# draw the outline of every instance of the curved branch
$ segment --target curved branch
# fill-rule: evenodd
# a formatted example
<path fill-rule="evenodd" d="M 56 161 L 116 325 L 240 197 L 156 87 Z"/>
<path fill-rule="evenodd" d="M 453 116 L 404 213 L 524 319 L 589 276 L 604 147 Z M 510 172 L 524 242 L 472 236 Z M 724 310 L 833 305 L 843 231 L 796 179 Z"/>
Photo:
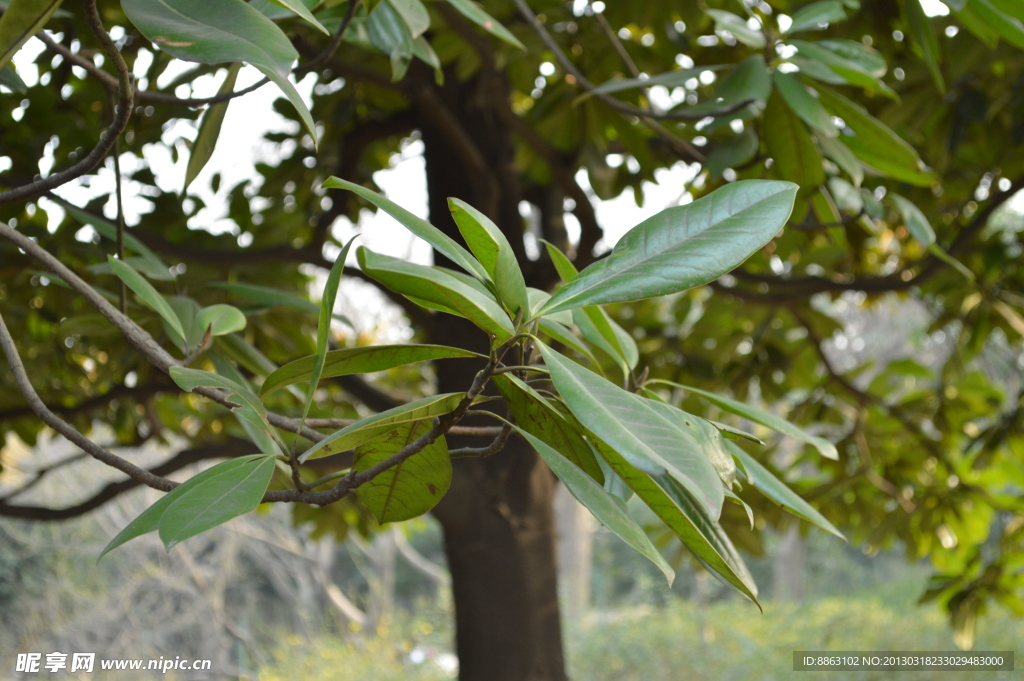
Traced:
<path fill-rule="evenodd" d="M 104 29 L 96 5 L 96 0 L 85 0 L 86 20 L 89 27 L 102 45 L 107 55 L 116 66 L 118 73 L 118 101 L 113 121 L 100 138 L 94 149 L 79 162 L 71 167 L 25 185 L 0 193 L 0 205 L 33 198 L 84 175 L 94 170 L 102 161 L 125 129 L 131 114 L 133 102 L 133 85 L 130 71 L 122 56 Z"/>

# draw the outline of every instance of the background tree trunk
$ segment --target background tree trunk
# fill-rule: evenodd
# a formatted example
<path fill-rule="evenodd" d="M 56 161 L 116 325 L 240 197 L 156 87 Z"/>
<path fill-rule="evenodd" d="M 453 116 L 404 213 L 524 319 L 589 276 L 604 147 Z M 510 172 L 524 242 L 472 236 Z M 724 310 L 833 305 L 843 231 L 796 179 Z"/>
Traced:
<path fill-rule="evenodd" d="M 457 460 L 451 489 L 433 513 L 443 526 L 456 612 L 456 645 L 462 681 L 562 681 L 565 676 L 558 602 L 553 502 L 556 479 L 537 454 L 514 437 L 500 455 L 481 460 Z M 523 225 L 519 210 L 520 195 L 513 165 L 514 151 L 512 136 L 493 108 L 507 103 L 510 89 L 502 76 L 485 70 L 464 83 L 449 72 L 442 87 L 428 86 L 417 97 L 417 115 L 424 142 L 431 223 L 457 240 L 462 240 L 448 210 L 447 197 L 459 197 L 486 213 L 504 231 L 523 262 Z M 441 316 L 430 333 L 430 341 L 486 352 L 487 338 L 464 320 Z M 438 362 L 439 390 L 443 392 L 466 390 L 478 368 L 461 362 Z M 481 445 L 480 441 L 450 438 L 450 446 Z"/>

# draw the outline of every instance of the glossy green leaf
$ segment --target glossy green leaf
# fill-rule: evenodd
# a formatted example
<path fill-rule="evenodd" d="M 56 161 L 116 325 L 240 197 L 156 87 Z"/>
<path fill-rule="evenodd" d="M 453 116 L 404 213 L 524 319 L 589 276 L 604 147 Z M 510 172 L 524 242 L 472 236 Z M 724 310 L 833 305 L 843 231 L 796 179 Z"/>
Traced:
<path fill-rule="evenodd" d="M 509 316 L 492 295 L 480 291 L 442 268 L 419 265 L 400 259 L 374 253 L 361 246 L 356 253 L 361 271 L 392 290 L 415 300 L 429 302 L 451 310 L 466 318 L 501 342 L 511 337 L 515 332 Z"/>
<path fill-rule="evenodd" d="M 321 378 L 376 372 L 414 363 L 446 358 L 457 358 L 484 357 L 477 353 L 457 348 L 434 345 L 380 345 L 333 350 L 326 353 L 321 374 Z M 285 386 L 310 380 L 314 373 L 315 355 L 310 355 L 286 364 L 269 375 L 260 389 L 260 396 L 265 396 Z"/>
<path fill-rule="evenodd" d="M 232 411 L 247 435 L 262 453 L 269 455 L 288 453 L 279 447 L 271 429 L 265 421 L 249 407 L 244 405 Z M 226 357 L 215 349 L 208 354 L 217 372 L 217 373 L 251 390 L 250 384 L 235 366 L 230 363 Z"/>
<path fill-rule="evenodd" d="M 4 86 L 15 93 L 24 94 L 27 90 L 27 86 L 10 64 L 0 68 L 0 85 Z"/>
<path fill-rule="evenodd" d="M 159 522 L 159 535 L 168 551 L 178 543 L 256 509 L 269 485 L 275 469 L 275 457 L 262 456 L 211 476 L 182 493 L 164 509 Z"/>
<path fill-rule="evenodd" d="M 473 0 L 447 0 L 448 3 L 468 19 L 499 39 L 522 50 L 527 48 L 510 32 L 501 24 L 488 14 Z"/>
<path fill-rule="evenodd" d="M 632 465 L 619 453 L 604 443 L 599 443 L 596 448 L 598 452 L 616 474 L 673 532 L 696 557 L 756 603 L 757 588 L 745 565 L 721 527 L 698 504 L 692 503 L 690 498 L 679 494 L 669 495 L 663 487 L 671 484 L 671 479 L 660 475 L 657 480 Z M 682 507 L 676 500 L 683 501 Z"/>
<path fill-rule="evenodd" d="M 822 152 L 853 180 L 854 185 L 858 187 L 862 184 L 864 177 L 864 169 L 861 163 L 851 150 L 837 138 L 831 138 L 821 134 L 815 134 Z"/>
<path fill-rule="evenodd" d="M 878 51 L 859 41 L 844 39 L 845 40 L 827 39 L 814 42 L 817 46 L 828 50 L 844 59 L 857 65 L 866 73 L 876 78 L 882 77 L 887 72 L 887 64 L 884 58 Z"/>
<path fill-rule="evenodd" d="M 750 128 L 744 128 L 744 130 L 727 138 L 716 144 L 707 158 L 705 165 L 712 179 L 719 179 L 726 169 L 741 167 L 755 158 L 759 147 L 759 140 L 757 134 Z"/>
<path fill-rule="evenodd" d="M 192 146 L 181 195 L 184 195 L 192 181 L 197 177 L 211 158 L 221 131 L 230 101 L 225 101 L 210 106 L 204 115 L 198 131 L 196 139 Z M 235 62 L 228 70 L 226 78 L 218 91 L 218 96 L 233 92 L 241 64 Z"/>
<path fill-rule="evenodd" d="M 910 32 L 916 46 L 920 49 L 921 55 L 940 93 L 945 94 L 946 90 L 944 79 L 939 66 L 940 53 L 940 46 L 930 19 L 926 14 L 920 0 L 903 0 L 904 15 L 910 28 Z"/>
<path fill-rule="evenodd" d="M 809 125 L 829 137 L 836 137 L 839 133 L 830 115 L 822 105 L 804 86 L 795 75 L 789 74 L 776 70 L 773 75 L 776 90 L 791 110 Z"/>
<path fill-rule="evenodd" d="M 802 195 L 806 196 L 815 191 L 825 180 L 825 176 L 820 153 L 811 135 L 804 124 L 777 92 L 769 98 L 762 123 L 762 132 L 768 152 L 774 161 L 772 168 L 773 173 L 782 179 L 794 182 L 800 186 Z"/>
<path fill-rule="evenodd" d="M 607 257 L 589 266 L 556 292 L 543 308 L 541 313 L 605 303 L 638 300 L 677 292 L 713 281 L 734 268 L 773 238 L 785 223 L 791 212 L 797 187 L 787 182 L 755 181 L 738 181 L 730 184 L 690 204 L 667 209 L 636 226 L 622 237 Z"/>
<path fill-rule="evenodd" d="M 716 84 L 713 101 L 687 108 L 691 112 L 699 110 L 702 106 L 712 111 L 729 106 L 733 106 L 749 100 L 766 101 L 771 93 L 772 89 L 771 77 L 763 55 L 755 54 L 748 57 L 741 62 Z"/>
<path fill-rule="evenodd" d="M 178 337 L 184 342 L 186 335 L 179 319 L 163 297 L 158 293 L 154 287 L 125 262 L 118 260 L 112 256 L 108 256 L 108 262 L 113 272 L 117 276 L 151 308 L 163 318 Z"/>
<path fill-rule="evenodd" d="M 573 333 L 571 329 L 560 323 L 552 319 L 541 319 L 538 324 L 538 328 L 542 334 L 557 342 L 562 344 L 578 353 L 590 361 L 595 368 L 600 372 L 600 364 L 585 343 L 584 343 Z"/>
<path fill-rule="evenodd" d="M 990 0 L 970 0 L 965 7 L 986 25 L 992 29 L 1001 37 L 1019 49 L 1024 49 L 1024 10 L 1019 1 L 1003 2 L 994 2 Z"/>
<path fill-rule="evenodd" d="M 452 465 L 445 438 L 441 437 L 403 462 L 388 469 L 356 489 L 356 494 L 379 523 L 397 522 L 421 516 L 434 507 L 448 490 L 452 479 Z M 356 448 L 353 468 L 361 472 L 393 456 L 431 430 L 431 424 L 426 421 L 414 421 L 397 425 L 374 439 Z"/>
<path fill-rule="evenodd" d="M 161 49 L 182 60 L 202 63 L 247 62 L 258 69 L 281 89 L 297 110 L 310 136 L 317 142 L 316 129 L 309 110 L 289 78 L 290 68 L 299 55 L 281 29 L 268 18 L 242 0 L 218 0 L 212 4 L 203 0 L 121 0 L 121 7 L 133 24 L 151 41 Z"/>
<path fill-rule="evenodd" d="M 201 311 L 200 306 L 192 299 L 182 296 L 169 296 L 164 299 L 172 309 L 180 322 L 185 335 L 184 342 L 177 338 L 177 334 L 171 327 L 166 320 L 161 320 L 165 332 L 168 336 L 183 353 L 188 353 L 190 349 L 198 347 L 202 340 L 205 330 L 199 326 L 197 321 Z"/>
<path fill-rule="evenodd" d="M 572 317 L 583 338 L 592 345 L 599 348 L 620 365 L 624 376 L 628 376 L 630 369 L 635 368 L 639 360 L 639 355 L 635 340 L 607 315 L 606 311 L 597 305 L 572 310 Z"/>
<path fill-rule="evenodd" d="M 584 437 L 584 433 L 577 423 L 563 415 L 546 399 L 519 378 L 508 374 L 495 376 L 492 380 L 502 395 L 518 425 L 523 429 L 544 442 L 600 484 L 604 483 L 604 477 L 591 448 Z"/>
<path fill-rule="evenodd" d="M 635 89 L 662 86 L 670 89 L 683 86 L 687 81 L 697 77 L 705 71 L 714 71 L 721 70 L 724 66 L 701 66 L 692 68 L 671 71 L 644 78 L 618 78 L 607 81 L 579 96 L 574 103 L 578 103 L 597 94 L 607 94 Z"/>
<path fill-rule="evenodd" d="M 223 473 L 249 464 L 264 457 L 260 455 L 250 455 L 233 459 L 220 463 L 201 472 L 176 487 L 144 511 L 111 540 L 102 551 L 97 560 L 101 559 L 105 554 L 136 537 L 155 531 L 159 528 L 161 518 L 165 510 L 185 493 L 206 481 Z"/>
<path fill-rule="evenodd" d="M 359 185 L 332 176 L 322 184 L 323 188 L 336 188 L 347 189 L 357 194 L 390 215 L 415 235 L 427 242 L 437 251 L 471 274 L 484 281 L 488 278 L 486 270 L 468 251 L 428 222 L 418 217 L 381 195 Z"/>
<path fill-rule="evenodd" d="M 545 247 L 548 254 L 551 259 L 556 271 L 563 283 L 567 282 L 573 278 L 578 274 L 578 270 L 565 254 L 554 245 L 545 240 L 541 240 Z"/>
<path fill-rule="evenodd" d="M 662 383 L 674 386 L 701 396 L 724 410 L 765 426 L 786 435 L 810 444 L 817 448 L 820 453 L 827 458 L 837 460 L 838 454 L 835 445 L 825 439 L 811 434 L 783 419 L 773 414 L 729 398 L 700 389 L 661 379 L 653 379 L 651 383 Z"/>
<path fill-rule="evenodd" d="M 423 398 L 360 420 L 334 433 L 305 451 L 299 459 L 303 462 L 311 458 L 318 458 L 352 449 L 373 439 L 378 435 L 406 423 L 430 419 L 450 413 L 466 395 L 462 393 L 448 393 Z"/>
<path fill-rule="evenodd" d="M 548 292 L 537 289 L 531 287 L 527 287 L 527 293 L 529 300 L 529 308 L 530 312 L 528 318 L 541 309 L 551 296 Z M 546 319 L 555 321 L 563 325 L 571 327 L 573 323 L 572 314 L 568 311 L 563 311 L 550 314 Z"/>
<path fill-rule="evenodd" d="M 653 562 L 663 573 L 671 587 L 675 573 L 638 524 L 630 517 L 625 503 L 619 498 L 607 492 L 589 475 L 555 449 L 523 428 L 516 427 L 517 431 L 532 445 L 559 479 L 565 484 L 570 493 L 594 515 L 600 522 L 622 540 Z"/>
<path fill-rule="evenodd" d="M 301 0 L 267 0 L 270 2 L 289 11 L 300 17 L 308 23 L 315 27 L 323 33 L 329 35 L 330 33 L 316 18 L 312 13 L 306 3 Z"/>
<path fill-rule="evenodd" d="M 470 249 L 484 267 L 495 287 L 499 298 L 513 315 L 522 309 L 525 317 L 530 310 L 529 299 L 524 278 L 511 245 L 503 233 L 488 217 L 459 199 L 450 198 L 448 202 L 453 218 Z"/>
<path fill-rule="evenodd" d="M 802 7 L 792 14 L 792 23 L 784 33 L 791 34 L 807 30 L 820 30 L 822 25 L 841 21 L 847 19 L 842 0 L 820 0 Z"/>
<path fill-rule="evenodd" d="M 420 36 L 430 27 L 430 18 L 426 7 L 421 0 L 386 0 L 402 18 L 414 39 Z"/>
<path fill-rule="evenodd" d="M 842 119 L 855 135 L 842 135 L 838 139 L 850 149 L 861 161 L 894 178 L 919 186 L 930 186 L 935 180 L 934 175 L 926 168 L 913 148 L 890 129 L 871 115 L 861 106 L 828 88 L 819 87 L 819 99 L 828 111 Z"/>
<path fill-rule="evenodd" d="M 366 19 L 365 26 L 370 43 L 389 56 L 392 70 L 392 81 L 397 82 L 403 78 L 413 55 L 413 36 L 406 22 L 390 2 L 384 1 L 375 5 Z"/>
<path fill-rule="evenodd" d="M 690 431 L 680 427 L 674 418 L 667 418 L 653 401 L 628 392 L 562 356 L 543 344 L 538 342 L 556 388 L 570 410 L 588 431 L 623 455 L 632 464 L 648 473 L 661 474 L 667 472 L 688 487 L 701 502 L 710 516 L 718 518 L 724 498 L 723 485 L 716 470 Z"/>
<path fill-rule="evenodd" d="M 828 520 L 776 477 L 766 468 L 741 448 L 731 443 L 728 446 L 750 485 L 758 489 L 767 497 L 792 513 L 833 534 L 845 540 L 844 535 L 837 530 Z"/>
<path fill-rule="evenodd" d="M 717 29 L 729 32 L 739 41 L 755 49 L 763 49 L 767 43 L 762 30 L 751 29 L 743 18 L 728 11 L 713 9 L 709 9 L 704 12 L 713 19 Z"/>
<path fill-rule="evenodd" d="M 6 66 L 22 46 L 42 28 L 61 4 L 61 0 L 11 0 L 0 19 L 0 68 Z"/>
<path fill-rule="evenodd" d="M 211 335 L 219 336 L 243 330 L 246 326 L 246 317 L 241 311 L 231 305 L 223 304 L 215 304 L 201 310 L 197 318 L 197 324 L 204 333 L 207 328 L 211 329 Z"/>
<path fill-rule="evenodd" d="M 205 371 L 180 367 L 171 367 L 169 371 L 172 380 L 184 390 L 191 391 L 200 386 L 218 388 L 227 392 L 229 399 L 236 400 L 249 411 L 238 409 L 233 410 L 241 418 L 249 419 L 250 423 L 275 440 L 283 451 L 287 451 L 279 439 L 276 432 L 267 420 L 267 412 L 265 407 L 259 399 L 247 385 L 243 385 L 224 376 Z M 257 420 L 251 420 L 254 415 Z"/>
<path fill-rule="evenodd" d="M 889 88 L 877 77 L 868 71 L 862 63 L 851 60 L 840 54 L 817 43 L 811 43 L 800 40 L 790 40 L 790 44 L 798 49 L 800 55 L 813 63 L 826 66 L 829 70 L 843 78 L 847 83 L 861 87 L 869 91 L 878 92 L 894 100 L 898 99 L 894 92 Z M 815 70 L 804 71 L 811 77 L 817 76 Z"/>
<path fill-rule="evenodd" d="M 104 218 L 85 211 L 55 195 L 48 197 L 64 209 L 73 219 L 82 224 L 91 226 L 103 237 L 116 243 L 117 239 L 117 225 L 111 221 Z M 123 235 L 123 241 L 125 248 L 137 254 L 144 259 L 152 263 L 145 271 L 151 278 L 163 281 L 168 281 L 173 279 L 166 264 L 162 261 L 158 255 L 142 243 L 129 229 L 125 229 Z M 152 275 L 159 272 L 159 276 Z"/>

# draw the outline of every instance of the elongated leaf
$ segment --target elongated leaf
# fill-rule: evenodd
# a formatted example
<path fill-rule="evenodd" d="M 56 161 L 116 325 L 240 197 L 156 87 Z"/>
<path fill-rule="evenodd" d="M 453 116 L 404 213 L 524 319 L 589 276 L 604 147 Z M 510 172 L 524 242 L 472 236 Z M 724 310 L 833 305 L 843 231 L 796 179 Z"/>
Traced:
<path fill-rule="evenodd" d="M 304 462 L 311 458 L 318 458 L 335 453 L 347 451 L 372 440 L 378 435 L 405 423 L 430 419 L 449 413 L 458 405 L 465 395 L 461 393 L 447 393 L 420 399 L 361 420 L 334 433 L 310 448 L 300 456 L 300 461 Z"/>
<path fill-rule="evenodd" d="M 795 113 L 809 125 L 828 137 L 836 137 L 839 133 L 829 114 L 821 104 L 800 82 L 796 76 L 776 70 L 773 75 L 776 90 L 791 110 Z"/>
<path fill-rule="evenodd" d="M 767 43 L 763 31 L 751 29 L 743 18 L 732 13 L 723 10 L 709 9 L 704 12 L 715 21 L 716 30 L 723 30 L 732 34 L 736 39 L 745 44 L 756 49 L 763 49 Z"/>
<path fill-rule="evenodd" d="M 572 310 L 572 316 L 575 323 L 584 339 L 592 345 L 599 348 L 620 366 L 624 377 L 628 377 L 631 368 L 635 367 L 639 360 L 639 354 L 634 340 L 611 319 L 603 308 L 596 306 L 591 306 L 584 308 Z"/>
<path fill-rule="evenodd" d="M 637 300 L 673 293 L 708 283 L 727 273 L 772 239 L 785 223 L 791 212 L 797 187 L 787 182 L 757 181 L 738 181 L 730 184 L 690 204 L 667 209 L 638 225 L 624 235 L 607 257 L 589 266 L 556 292 L 539 313 L 546 314 L 554 311 L 597 304 Z"/>
<path fill-rule="evenodd" d="M 24 43 L 41 29 L 60 5 L 62 0 L 12 0 L 7 6 L 0 20 L 0 69 L 7 65 Z"/>
<path fill-rule="evenodd" d="M 416 216 L 383 196 L 361 186 L 332 176 L 321 185 L 325 188 L 338 188 L 350 190 L 389 214 L 414 234 L 430 244 L 434 249 L 471 274 L 482 280 L 489 279 L 486 270 L 468 251 L 428 222 Z"/>
<path fill-rule="evenodd" d="M 316 128 L 309 111 L 289 77 L 291 66 L 299 55 L 279 26 L 242 0 L 217 0 L 214 4 L 203 0 L 122 0 L 121 7 L 133 24 L 152 42 L 173 56 L 183 60 L 202 63 L 247 62 L 258 69 L 281 89 L 296 109 L 313 140 L 317 142 Z"/>
<path fill-rule="evenodd" d="M 812 62 L 825 66 L 848 83 L 872 91 L 878 92 L 894 100 L 898 100 L 897 95 L 877 77 L 870 72 L 862 62 L 849 59 L 849 55 L 843 55 L 823 45 L 824 41 L 813 43 L 800 40 L 790 40 L 791 45 L 797 48 L 801 56 Z M 805 72 L 812 77 L 816 75 L 815 71 L 811 70 Z"/>
<path fill-rule="evenodd" d="M 521 309 L 526 317 L 530 311 L 529 299 L 524 278 L 511 245 L 503 233 L 488 217 L 459 199 L 449 198 L 449 207 L 455 221 L 467 244 L 487 272 L 496 289 L 499 298 L 513 315 Z"/>
<path fill-rule="evenodd" d="M 768 152 L 774 160 L 772 170 L 779 178 L 795 182 L 800 186 L 802 195 L 806 196 L 815 191 L 826 180 L 821 157 L 814 140 L 803 123 L 776 92 L 770 97 L 765 110 L 762 130 Z"/>
<path fill-rule="evenodd" d="M 725 448 L 725 440 L 719 430 L 710 422 L 687 413 L 678 408 L 663 401 L 646 398 L 646 403 L 653 411 L 691 437 L 693 441 L 714 467 L 721 479 L 728 484 L 732 483 L 735 477 L 735 464 Z"/>
<path fill-rule="evenodd" d="M 448 490 L 452 477 L 452 466 L 446 441 L 441 437 L 401 463 L 389 469 L 357 488 L 356 494 L 380 523 L 396 522 L 417 517 L 426 513 L 436 505 Z M 353 468 L 362 472 L 396 454 L 431 430 L 431 424 L 425 420 L 400 424 L 367 443 L 356 448 Z"/>
<path fill-rule="evenodd" d="M 413 363 L 446 358 L 484 357 L 477 353 L 453 347 L 433 345 L 384 345 L 350 348 L 326 352 L 321 374 L 322 378 L 381 371 Z M 314 373 L 315 356 L 311 355 L 288 363 L 269 375 L 260 389 L 260 396 L 265 396 L 284 386 L 310 380 Z"/>
<path fill-rule="evenodd" d="M 785 33 L 790 34 L 807 30 L 820 30 L 822 24 L 834 23 L 846 19 L 846 14 L 841 0 L 819 0 L 797 10 L 792 17 L 792 23 Z"/>
<path fill-rule="evenodd" d="M 838 167 L 849 175 L 855 186 L 859 187 L 862 183 L 864 178 L 864 170 L 862 164 L 848 147 L 836 138 L 830 138 L 821 134 L 816 134 L 819 145 L 825 155 L 834 162 Z"/>
<path fill-rule="evenodd" d="M 241 311 L 231 305 L 223 304 L 215 304 L 201 310 L 197 318 L 197 325 L 204 333 L 209 327 L 212 336 L 219 336 L 243 330 L 246 326 L 246 317 Z"/>
<path fill-rule="evenodd" d="M 49 198 L 59 205 L 74 219 L 82 224 L 91 226 L 103 237 L 113 242 L 117 242 L 117 225 L 109 220 L 85 211 L 57 196 L 51 194 Z M 158 255 L 146 246 L 126 228 L 123 234 L 123 242 L 126 248 L 153 263 L 153 269 L 162 269 L 164 273 L 159 280 L 172 280 L 167 266 Z"/>
<path fill-rule="evenodd" d="M 910 32 L 933 79 L 940 93 L 945 94 L 946 88 L 939 64 L 940 53 L 940 47 L 931 22 L 925 12 L 920 0 L 903 0 L 904 15 L 910 28 Z"/>
<path fill-rule="evenodd" d="M 268 287 L 252 284 L 217 282 L 209 284 L 211 286 L 224 289 L 240 295 L 261 305 L 269 307 L 281 305 L 307 312 L 319 312 L 319 306 L 309 300 L 295 294 Z"/>
<path fill-rule="evenodd" d="M 744 130 L 722 141 L 716 145 L 708 156 L 705 166 L 713 179 L 719 179 L 726 169 L 740 167 L 752 160 L 756 156 L 759 146 L 759 140 L 757 135 L 751 128 L 745 128 Z"/>
<path fill-rule="evenodd" d="M 837 460 L 838 454 L 835 445 L 825 439 L 811 434 L 783 419 L 775 415 L 729 398 L 696 388 L 674 382 L 655 379 L 651 383 L 662 383 L 674 386 L 701 396 L 716 405 L 725 410 L 794 438 L 810 444 L 817 448 L 820 453 L 827 458 Z"/>
<path fill-rule="evenodd" d="M 697 77 L 705 71 L 717 71 L 726 67 L 718 65 L 719 66 L 703 66 L 667 72 L 644 78 L 621 78 L 610 80 L 579 96 L 573 103 L 578 103 L 597 94 L 607 94 L 634 89 L 658 86 L 663 86 L 670 89 L 683 86 L 687 81 Z"/>
<path fill-rule="evenodd" d="M 625 457 L 632 464 L 648 473 L 661 474 L 666 472 L 687 486 L 701 502 L 710 516 L 717 518 L 721 510 L 724 495 L 722 483 L 715 468 L 690 431 L 679 427 L 675 419 L 668 419 L 654 406 L 654 402 L 628 392 L 565 358 L 543 344 L 538 342 L 556 388 L 570 410 L 586 429 Z"/>
<path fill-rule="evenodd" d="M 419 265 L 400 259 L 374 253 L 361 246 L 356 253 L 360 267 L 364 273 L 396 292 L 419 301 L 427 301 L 456 312 L 502 342 L 516 333 L 507 313 L 491 294 L 482 292 L 442 268 Z"/>
<path fill-rule="evenodd" d="M 604 477 L 590 446 L 585 439 L 582 429 L 576 422 L 565 417 L 542 396 L 520 379 L 507 373 L 493 377 L 494 384 L 502 394 L 513 416 L 520 427 L 547 444 L 582 470 L 599 484 L 603 484 Z"/>
<path fill-rule="evenodd" d="M 551 319 L 541 319 L 539 322 L 539 331 L 554 340 L 577 352 L 590 361 L 597 370 L 600 371 L 600 364 L 586 345 L 568 328 L 562 324 Z"/>
<path fill-rule="evenodd" d="M 970 0 L 966 7 L 972 13 L 1000 36 L 1018 48 L 1024 49 L 1024 11 L 1019 2 L 993 2 L 989 0 Z M 1009 13 L 1003 9 L 1012 10 L 1017 14 Z"/>
<path fill-rule="evenodd" d="M 180 321 L 185 334 L 184 342 L 176 338 L 177 334 L 170 326 L 166 320 L 161 320 L 165 332 L 168 336 L 182 352 L 187 354 L 190 348 L 198 347 L 202 340 L 205 330 L 199 326 L 198 319 L 202 309 L 194 300 L 181 296 L 170 296 L 165 299 Z"/>
<path fill-rule="evenodd" d="M 413 38 L 418 38 L 430 27 L 430 19 L 429 14 L 425 6 L 421 0 L 386 0 L 396 11 L 401 16 Z"/>
<path fill-rule="evenodd" d="M 673 532 L 696 557 L 756 603 L 757 588 L 745 565 L 728 538 L 714 520 L 702 512 L 699 504 L 687 504 L 682 507 L 659 484 L 669 482 L 662 476 L 657 482 L 650 476 L 633 466 L 619 453 L 604 443 L 597 443 L 596 450 L 614 472 Z"/>
<path fill-rule="evenodd" d="M 551 294 L 536 288 L 528 287 L 527 292 L 529 300 L 530 313 L 527 317 L 531 316 L 535 312 L 541 309 L 541 308 L 551 296 Z M 569 311 L 555 312 L 546 318 L 567 326 L 573 325 L 572 315 Z"/>
<path fill-rule="evenodd" d="M 887 64 L 884 57 L 877 51 L 861 42 L 853 40 L 845 40 L 827 39 L 818 41 L 814 44 L 830 51 L 844 59 L 857 65 L 865 72 L 874 77 L 879 78 L 887 72 Z"/>
<path fill-rule="evenodd" d="M 447 0 L 448 3 L 468 19 L 499 39 L 519 49 L 526 50 L 525 46 L 510 32 L 502 25 L 481 9 L 479 5 L 472 0 Z"/>
<path fill-rule="evenodd" d="M 294 14 L 299 16 L 325 34 L 331 34 L 315 17 L 305 3 L 301 0 L 267 0 L 285 9 Z"/>
<path fill-rule="evenodd" d="M 161 518 L 165 510 L 185 493 L 207 480 L 228 471 L 248 464 L 263 457 L 259 455 L 250 455 L 225 461 L 197 474 L 174 489 L 144 511 L 111 540 L 102 551 L 97 560 L 101 559 L 105 554 L 136 537 L 155 531 L 159 528 Z"/>
<path fill-rule="evenodd" d="M 601 523 L 629 545 L 653 562 L 663 573 L 671 587 L 675 573 L 638 524 L 630 517 L 625 504 L 621 499 L 607 492 L 589 475 L 564 456 L 560 452 L 526 430 L 517 426 L 516 430 L 532 445 L 573 496 L 591 512 Z"/>
<path fill-rule="evenodd" d="M 192 181 L 198 176 L 213 154 L 230 101 L 227 101 L 211 105 L 204 115 L 195 141 L 192 146 L 181 195 L 184 195 Z M 233 92 L 241 64 L 236 62 L 229 69 L 224 82 L 218 92 L 219 96 Z"/>
<path fill-rule="evenodd" d="M 570 261 L 566 255 L 553 244 L 545 240 L 542 240 L 555 268 L 562 282 L 567 282 L 577 275 L 578 271 L 574 264 Z"/>
<path fill-rule="evenodd" d="M 168 505 L 161 516 L 159 526 L 159 535 L 168 551 L 178 543 L 256 509 L 269 485 L 275 469 L 275 457 L 263 456 L 210 477 L 184 492 Z"/>
<path fill-rule="evenodd" d="M 262 453 L 269 455 L 286 454 L 288 453 L 280 448 L 267 423 L 249 407 L 244 405 L 232 411 L 246 434 Z M 212 350 L 209 354 L 217 373 L 251 390 L 250 384 L 235 366 L 230 363 L 226 357 L 216 350 Z"/>
<path fill-rule="evenodd" d="M 914 149 L 885 125 L 871 115 L 861 106 L 828 88 L 818 87 L 819 99 L 828 111 L 842 119 L 853 132 L 854 136 L 844 135 L 839 138 L 859 159 L 891 177 L 919 186 L 930 186 L 936 177 L 925 166 Z"/>
<path fill-rule="evenodd" d="M 930 253 L 955 269 L 962 275 L 970 281 L 974 281 L 975 276 L 965 265 L 941 248 L 936 242 L 936 235 L 926 216 L 916 205 L 904 197 L 894 193 L 890 195 L 898 210 L 902 216 L 905 224 L 913 237 L 928 249 Z"/>
<path fill-rule="evenodd" d="M 115 274 L 152 309 L 161 316 L 184 343 L 186 335 L 180 321 L 165 299 L 157 292 L 155 288 L 130 266 L 124 262 L 116 259 L 112 256 L 108 256 L 108 263 Z"/>
<path fill-rule="evenodd" d="M 403 79 L 413 55 L 413 36 L 406 22 L 390 2 L 385 1 L 375 5 L 366 20 L 365 25 L 367 35 L 372 45 L 389 56 L 392 69 L 392 81 L 396 82 Z"/>
<path fill-rule="evenodd" d="M 0 67 L 0 85 L 4 86 L 15 93 L 24 94 L 27 90 L 27 86 L 10 64 L 5 65 L 7 66 Z"/>
<path fill-rule="evenodd" d="M 176 384 L 184 390 L 191 391 L 198 387 L 215 387 L 226 391 L 232 397 L 237 397 L 240 402 L 251 409 L 262 418 L 266 418 L 266 409 L 257 396 L 248 388 L 224 376 L 205 371 L 180 367 L 170 367 L 169 374 Z"/>
<path fill-rule="evenodd" d="M 743 471 L 748 482 L 770 499 L 799 517 L 845 540 L 844 535 L 840 532 L 823 516 L 761 464 L 741 448 L 733 444 L 729 443 L 728 447 Z"/>

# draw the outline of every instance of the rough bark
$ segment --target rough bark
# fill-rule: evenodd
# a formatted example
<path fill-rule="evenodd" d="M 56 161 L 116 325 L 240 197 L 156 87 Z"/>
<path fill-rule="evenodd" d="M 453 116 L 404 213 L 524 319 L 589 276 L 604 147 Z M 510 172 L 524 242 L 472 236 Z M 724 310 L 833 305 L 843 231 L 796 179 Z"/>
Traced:
<path fill-rule="evenodd" d="M 539 457 L 520 440 L 512 439 L 502 453 L 483 460 L 457 460 L 452 487 L 434 513 L 443 526 L 456 612 L 456 643 L 461 681 L 563 681 L 565 676 L 558 605 L 553 500 L 556 480 Z M 522 220 L 517 209 L 520 197 L 513 165 L 513 139 L 493 107 L 507 105 L 509 90 L 501 75 L 485 72 L 463 83 L 451 72 L 442 88 L 432 89 L 429 96 L 417 97 L 425 152 L 431 221 L 451 236 L 461 241 L 446 204 L 447 197 L 458 197 L 485 211 L 506 234 L 522 259 Z M 486 351 L 487 340 L 481 332 L 459 319 L 447 318 L 435 326 L 431 341 Z M 439 386 L 441 392 L 464 390 L 477 370 L 463 362 L 438 364 Z M 483 442 L 449 437 L 450 446 L 479 445 Z"/>

